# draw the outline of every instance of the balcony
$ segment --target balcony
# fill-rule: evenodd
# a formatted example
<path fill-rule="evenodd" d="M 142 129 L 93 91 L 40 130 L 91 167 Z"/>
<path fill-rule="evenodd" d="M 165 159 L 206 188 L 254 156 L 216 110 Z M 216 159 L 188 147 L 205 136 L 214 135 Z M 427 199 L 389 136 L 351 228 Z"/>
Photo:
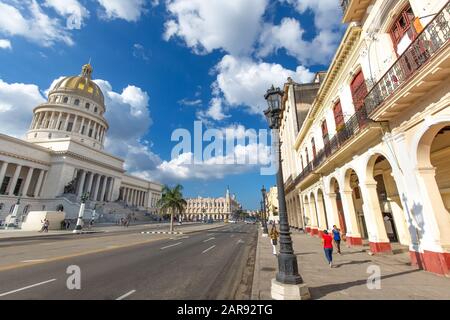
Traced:
<path fill-rule="evenodd" d="M 343 23 L 348 23 L 354 21 L 360 22 L 364 16 L 366 12 L 368 7 L 372 1 L 373 0 L 341 0 L 340 4 L 343 11 L 343 20 L 342 18 Z"/>
<path fill-rule="evenodd" d="M 381 130 L 372 130 L 374 127 L 380 129 L 380 125 L 370 120 L 364 106 L 354 114 L 329 141 L 325 143 L 324 148 L 319 151 L 316 156 L 303 170 L 294 180 L 293 185 L 295 186 L 300 183 L 306 182 L 312 177 L 311 173 L 319 174 L 324 173 L 328 170 L 332 170 L 336 163 L 354 155 L 357 151 L 370 144 L 369 141 L 374 141 L 376 138 L 381 136 Z"/>
<path fill-rule="evenodd" d="M 450 48 L 449 44 L 450 32 L 450 2 L 448 2 L 435 17 L 430 22 L 416 37 L 409 46 L 380 79 L 372 87 L 364 99 L 364 103 L 368 113 L 373 120 L 378 121 L 387 121 L 399 114 L 406 109 L 415 101 L 430 92 L 434 87 L 447 81 L 450 73 Z"/>

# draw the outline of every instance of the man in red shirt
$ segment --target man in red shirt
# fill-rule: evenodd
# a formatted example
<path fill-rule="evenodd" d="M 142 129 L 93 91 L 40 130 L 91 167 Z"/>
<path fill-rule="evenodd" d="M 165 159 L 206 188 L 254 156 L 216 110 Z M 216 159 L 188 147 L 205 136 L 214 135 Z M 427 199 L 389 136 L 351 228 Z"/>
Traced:
<path fill-rule="evenodd" d="M 330 268 L 332 267 L 332 254 L 333 250 L 332 239 L 331 235 L 329 235 L 327 230 L 325 230 L 323 231 L 322 242 L 325 254 L 325 256 L 329 264 Z"/>

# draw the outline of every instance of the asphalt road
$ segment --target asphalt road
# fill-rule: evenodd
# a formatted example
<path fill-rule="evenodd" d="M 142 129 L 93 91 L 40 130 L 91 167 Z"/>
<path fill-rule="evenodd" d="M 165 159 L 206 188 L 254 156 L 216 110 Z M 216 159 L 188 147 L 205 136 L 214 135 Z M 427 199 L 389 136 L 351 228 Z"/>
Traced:
<path fill-rule="evenodd" d="M 47 299 L 51 300 L 78 299 L 100 300 L 143 299 L 233 299 L 244 277 L 249 277 L 248 258 L 254 255 L 257 235 L 257 225 L 229 224 L 224 227 L 161 239 L 150 242 L 73 257 L 0 271 L 0 299 Z M 69 266 L 79 267 L 81 289 L 68 289 L 67 282 L 76 287 L 73 273 L 67 274 Z M 102 241 L 97 237 L 92 237 L 91 241 Z M 151 234 L 145 234 L 141 237 L 156 237 Z"/>

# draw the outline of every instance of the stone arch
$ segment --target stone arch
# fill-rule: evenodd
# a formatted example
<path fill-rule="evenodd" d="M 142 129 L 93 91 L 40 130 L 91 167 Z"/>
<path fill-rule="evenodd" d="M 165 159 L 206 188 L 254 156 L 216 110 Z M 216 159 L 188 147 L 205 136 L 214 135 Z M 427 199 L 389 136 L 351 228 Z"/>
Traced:
<path fill-rule="evenodd" d="M 376 186 L 369 191 L 379 204 L 371 208 L 372 214 L 377 215 L 374 220 L 379 222 L 379 228 L 382 228 L 390 242 L 399 242 L 408 246 L 411 242 L 411 238 L 409 233 L 402 201 L 398 187 L 398 179 L 394 173 L 394 168 L 391 161 L 386 157 L 385 153 L 377 152 L 369 156 L 366 169 L 367 173 L 366 178 L 366 184 Z M 385 245 L 385 250 L 389 249 Z M 381 216 L 382 220 L 379 219 Z"/>
<path fill-rule="evenodd" d="M 363 201 L 360 184 L 360 180 L 359 176 L 357 172 L 352 166 L 349 166 L 344 169 L 343 182 L 343 196 L 344 208 L 347 208 L 348 212 L 348 222 L 350 223 L 349 230 L 352 238 L 360 238 L 356 241 L 361 245 L 361 238 L 368 238 L 367 226 L 363 208 Z"/>
<path fill-rule="evenodd" d="M 325 198 L 323 190 L 319 187 L 316 191 L 317 209 L 318 207 L 319 214 L 321 218 L 322 225 L 320 227 L 327 230 L 330 230 L 330 226 L 328 222 L 327 212 L 325 202 Z"/>
<path fill-rule="evenodd" d="M 426 118 L 424 122 L 412 140 L 412 147 L 417 175 L 417 179 L 423 203 L 423 207 L 429 208 L 429 212 L 432 213 L 430 223 L 433 219 L 438 232 L 437 237 L 441 245 L 447 246 L 450 245 L 450 115 L 439 116 Z"/>
<path fill-rule="evenodd" d="M 309 191 L 309 200 L 310 210 L 311 214 L 310 214 L 312 222 L 312 233 L 313 235 L 318 234 L 319 224 L 320 223 L 317 206 L 316 201 L 316 199 L 313 191 Z"/>

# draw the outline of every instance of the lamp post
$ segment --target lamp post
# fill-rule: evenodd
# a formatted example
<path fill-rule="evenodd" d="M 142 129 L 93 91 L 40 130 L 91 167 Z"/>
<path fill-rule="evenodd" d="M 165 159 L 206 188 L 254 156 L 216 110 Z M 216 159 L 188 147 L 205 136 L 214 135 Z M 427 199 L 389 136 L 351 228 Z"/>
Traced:
<path fill-rule="evenodd" d="M 261 190 L 262 194 L 262 206 L 263 224 L 263 237 L 267 237 L 268 235 L 267 218 L 266 203 L 265 198 L 266 200 L 266 190 L 264 186 L 263 186 Z"/>
<path fill-rule="evenodd" d="M 87 192 L 81 196 L 81 203 L 77 221 L 77 224 L 74 230 L 73 229 L 73 233 L 81 233 L 81 232 L 83 225 L 83 219 L 85 208 L 85 204 L 89 197 L 89 193 Z"/>
<path fill-rule="evenodd" d="M 281 123 L 281 100 L 283 93 L 280 89 L 273 86 L 267 92 L 264 97 L 268 104 L 268 108 L 264 112 L 269 124 L 270 129 L 274 132 L 273 140 L 276 151 L 278 164 L 277 177 L 277 187 L 279 203 L 280 246 L 280 252 L 278 256 L 278 272 L 275 279 L 272 280 L 272 298 L 277 299 L 310 299 L 309 291 L 298 271 L 297 257 L 294 253 L 286 209 L 286 202 L 284 188 L 284 182 L 281 161 L 281 144 L 279 134 L 279 130 Z"/>

